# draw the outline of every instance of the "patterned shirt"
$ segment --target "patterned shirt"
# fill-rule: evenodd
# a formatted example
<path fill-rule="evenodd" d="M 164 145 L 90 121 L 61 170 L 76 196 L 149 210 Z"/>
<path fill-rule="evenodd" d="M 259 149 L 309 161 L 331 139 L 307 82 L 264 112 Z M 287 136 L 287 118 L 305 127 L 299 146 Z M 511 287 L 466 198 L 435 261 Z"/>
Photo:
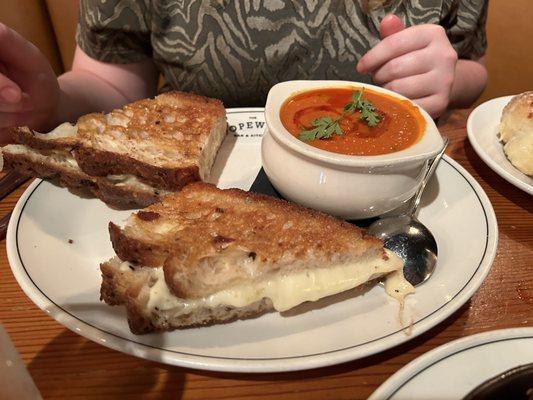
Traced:
<path fill-rule="evenodd" d="M 369 13 L 363 11 L 359 0 L 82 0 L 77 35 L 78 45 L 91 57 L 101 61 L 115 63 L 132 63 L 151 56 L 164 77 L 168 87 L 222 99 L 227 107 L 242 106 L 263 106 L 269 88 L 278 82 L 295 79 L 337 79 L 371 83 L 371 77 L 356 73 L 355 65 L 365 53 L 379 42 L 379 23 L 386 14 L 393 13 L 401 17 L 407 26 L 429 23 L 442 25 L 460 58 L 477 59 L 484 54 L 486 47 L 485 25 L 488 0 L 390 0 L 382 9 Z"/>

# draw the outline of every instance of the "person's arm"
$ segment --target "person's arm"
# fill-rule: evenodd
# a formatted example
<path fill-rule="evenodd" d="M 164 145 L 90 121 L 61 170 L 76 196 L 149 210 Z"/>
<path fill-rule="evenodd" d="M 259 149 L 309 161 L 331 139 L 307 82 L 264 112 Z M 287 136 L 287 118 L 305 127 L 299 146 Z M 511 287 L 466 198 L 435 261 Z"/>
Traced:
<path fill-rule="evenodd" d="M 129 64 L 111 64 L 101 62 L 90 57 L 77 47 L 75 53 L 72 70 L 62 75 L 58 78 L 60 89 L 59 101 L 52 118 L 47 121 L 48 126 L 54 126 L 64 121 L 71 121 L 82 115 L 92 111 L 109 111 L 130 102 L 155 95 L 157 90 L 157 82 L 158 74 L 152 59 L 146 59 L 140 62 Z"/>
<path fill-rule="evenodd" d="M 76 52 L 72 70 L 57 78 L 44 55 L 32 44 L 7 26 L 0 24 L 0 130 L 14 126 L 27 125 L 35 129 L 45 131 L 64 121 L 74 121 L 80 115 L 95 111 L 107 111 L 131 101 L 151 96 L 156 93 L 158 75 L 152 60 L 146 60 L 130 64 L 114 64 L 104 63 L 91 58 L 78 48 Z M 0 143 L 8 140 L 5 130 L 0 135 Z"/>
<path fill-rule="evenodd" d="M 456 65 L 454 82 L 451 90 L 450 97 L 449 108 L 465 108 L 470 107 L 481 94 L 487 83 L 488 75 L 486 70 L 484 56 L 478 60 L 471 60 L 459 59 Z"/>

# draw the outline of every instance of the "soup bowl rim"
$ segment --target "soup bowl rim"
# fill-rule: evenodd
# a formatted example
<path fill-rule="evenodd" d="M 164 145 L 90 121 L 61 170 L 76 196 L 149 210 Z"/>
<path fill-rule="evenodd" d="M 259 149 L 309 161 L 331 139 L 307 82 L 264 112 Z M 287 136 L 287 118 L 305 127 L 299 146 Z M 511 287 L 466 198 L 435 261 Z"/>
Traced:
<path fill-rule="evenodd" d="M 428 159 L 436 155 L 443 145 L 443 140 L 434 121 L 427 112 L 407 98 L 390 90 L 369 84 L 358 82 L 335 80 L 294 80 L 275 84 L 268 93 L 265 109 L 265 118 L 268 130 L 274 139 L 280 144 L 301 155 L 314 160 L 343 167 L 376 167 L 418 162 Z M 424 131 L 421 133 L 421 137 L 417 142 L 405 149 L 391 153 L 371 156 L 347 155 L 323 150 L 310 145 L 294 137 L 283 125 L 280 115 L 281 108 L 288 99 L 303 92 L 322 88 L 367 88 L 379 93 L 383 93 L 401 100 L 406 100 L 416 107 L 426 122 Z"/>

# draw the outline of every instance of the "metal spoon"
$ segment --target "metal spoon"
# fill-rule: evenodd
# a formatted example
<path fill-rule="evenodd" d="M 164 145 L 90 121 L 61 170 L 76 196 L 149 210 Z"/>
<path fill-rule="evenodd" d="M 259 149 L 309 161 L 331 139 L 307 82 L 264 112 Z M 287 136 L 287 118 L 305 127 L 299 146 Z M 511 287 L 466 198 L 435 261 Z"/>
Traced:
<path fill-rule="evenodd" d="M 416 215 L 424 189 L 432 176 L 448 144 L 449 140 L 445 137 L 442 149 L 432 161 L 417 191 L 411 201 L 409 209 L 401 215 L 380 219 L 370 225 L 368 229 L 368 233 L 383 240 L 385 247 L 398 255 L 404 262 L 404 275 L 407 281 L 414 286 L 421 284 L 431 276 L 436 265 L 438 250 L 436 240 L 427 227 L 417 220 Z"/>

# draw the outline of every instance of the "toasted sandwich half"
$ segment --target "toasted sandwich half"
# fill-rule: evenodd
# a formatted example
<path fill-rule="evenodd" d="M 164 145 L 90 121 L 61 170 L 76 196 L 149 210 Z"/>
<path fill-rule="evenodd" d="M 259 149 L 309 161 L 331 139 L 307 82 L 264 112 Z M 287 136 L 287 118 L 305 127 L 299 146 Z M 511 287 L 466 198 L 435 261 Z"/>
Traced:
<path fill-rule="evenodd" d="M 106 114 L 94 113 L 80 117 L 75 126 L 66 122 L 47 134 L 35 132 L 25 127 L 14 129 L 11 134 L 18 144 L 5 146 L 2 150 L 5 166 L 36 177 L 55 180 L 77 193 L 85 193 L 94 195 L 111 205 L 121 207 L 143 207 L 156 201 L 166 194 L 179 190 L 188 183 L 206 179 L 227 131 L 225 109 L 220 101 L 188 93 L 178 92 L 169 92 L 150 99 L 140 100 Z"/>
<path fill-rule="evenodd" d="M 204 182 L 187 185 L 182 191 L 165 197 L 163 201 L 131 215 L 123 228 L 111 223 L 109 227 L 112 243 L 118 256 L 101 264 L 102 277 L 101 298 L 110 305 L 125 304 L 131 331 L 138 334 L 228 321 L 273 310 L 286 311 L 306 301 L 313 301 L 357 287 L 392 273 L 401 274 L 403 263 L 399 258 L 385 250 L 380 240 L 367 236 L 357 227 L 324 214 L 273 198 L 236 189 L 221 190 Z"/>

